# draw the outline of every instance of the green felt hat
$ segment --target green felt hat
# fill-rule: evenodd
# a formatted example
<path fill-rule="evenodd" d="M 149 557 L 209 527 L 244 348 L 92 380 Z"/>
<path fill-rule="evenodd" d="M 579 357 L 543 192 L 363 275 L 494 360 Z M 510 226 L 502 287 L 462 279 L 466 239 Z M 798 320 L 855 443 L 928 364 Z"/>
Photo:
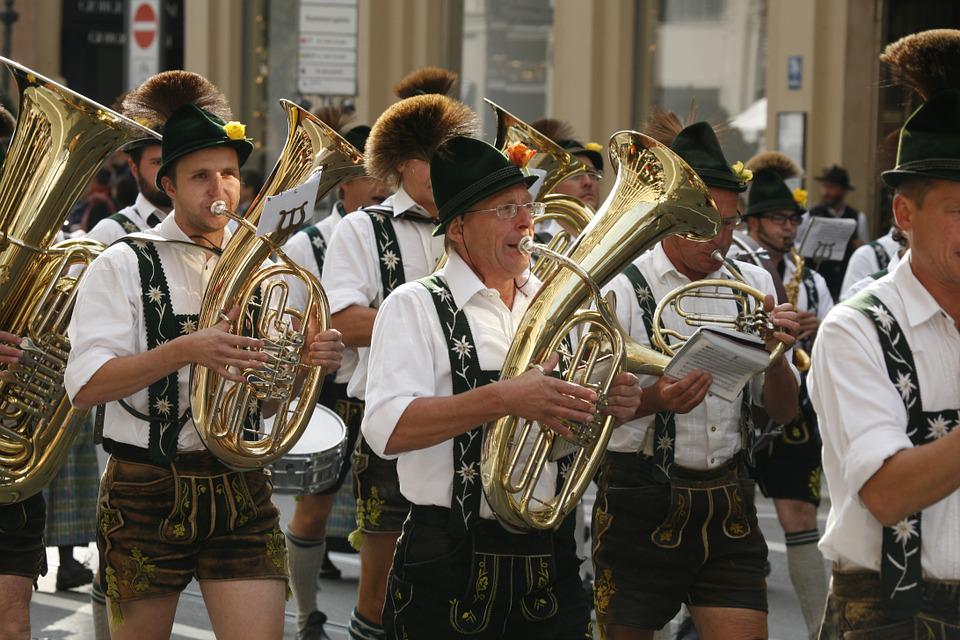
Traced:
<path fill-rule="evenodd" d="M 604 169 L 603 157 L 601 152 L 602 148 L 598 143 L 589 143 L 585 145 L 574 139 L 563 139 L 556 142 L 571 155 L 577 156 L 579 155 L 586 156 L 592 164 L 595 171 L 602 173 Z M 600 146 L 600 151 L 595 148 Z"/>
<path fill-rule="evenodd" d="M 446 141 L 431 158 L 430 169 L 433 195 L 438 211 L 439 223 L 433 235 L 442 235 L 449 222 L 468 211 L 474 204 L 518 183 L 528 187 L 536 181 L 537 177 L 526 175 L 501 152 L 490 144 L 473 138 L 458 136 Z"/>
<path fill-rule="evenodd" d="M 681 156 L 701 178 L 707 186 L 743 193 L 747 188 L 747 183 L 733 172 L 723 153 L 713 128 L 705 120 L 691 124 L 680 131 L 670 145 L 671 150 Z"/>
<path fill-rule="evenodd" d="M 960 181 L 960 89 L 948 89 L 936 94 L 921 106 L 908 118 L 900 133 L 896 168 L 882 173 L 882 179 L 888 186 L 894 187 L 909 178 L 929 178 L 953 181 Z"/>
<path fill-rule="evenodd" d="M 343 136 L 346 141 L 350 143 L 359 151 L 363 153 L 365 149 L 366 143 L 371 131 L 371 127 L 366 125 L 358 125 L 353 127 L 344 133 Z"/>
<path fill-rule="evenodd" d="M 177 160 L 196 151 L 219 146 L 227 146 L 237 150 L 239 166 L 243 165 L 253 150 L 252 141 L 244 136 L 244 125 L 237 122 L 228 123 L 215 115 L 193 104 L 186 104 L 177 109 L 166 122 L 163 129 L 162 152 L 162 164 L 158 172 L 156 180 L 157 186 L 162 189 L 161 178 L 168 173 Z"/>
<path fill-rule="evenodd" d="M 780 173 L 772 169 L 765 168 L 754 171 L 747 200 L 747 208 L 744 215 L 751 216 L 776 211 L 794 211 L 802 213 L 806 210 L 797 203 L 791 190 Z"/>

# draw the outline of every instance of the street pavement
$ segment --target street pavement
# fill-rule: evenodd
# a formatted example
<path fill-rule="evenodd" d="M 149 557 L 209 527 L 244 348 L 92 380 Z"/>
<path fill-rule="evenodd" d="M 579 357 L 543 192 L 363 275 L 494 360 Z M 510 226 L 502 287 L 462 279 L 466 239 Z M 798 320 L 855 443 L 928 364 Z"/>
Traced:
<path fill-rule="evenodd" d="M 48 575 L 40 580 L 39 591 L 35 592 L 31 603 L 32 637 L 41 640 L 94 640 L 88 587 L 69 592 L 55 591 L 55 579 L 58 557 L 55 549 L 47 549 L 50 568 Z M 799 605 L 789 580 L 783 533 L 777 521 L 772 502 L 758 495 L 758 512 L 761 528 L 768 542 L 771 573 L 768 579 L 769 619 L 770 639 L 775 640 L 806 640 L 807 636 Z M 332 553 L 333 562 L 342 570 L 343 578 L 337 581 L 324 581 L 318 600 L 319 606 L 329 615 L 328 634 L 336 640 L 346 638 L 346 624 L 355 601 L 359 566 L 357 555 Z M 176 640 L 205 640 L 214 638 L 206 611 L 200 598 L 198 585 L 194 581 L 181 597 L 172 636 Z M 293 496 L 278 493 L 274 498 L 280 510 L 284 528 L 293 511 Z M 292 601 L 287 603 L 285 631 L 285 639 L 295 639 L 295 609 Z M 75 551 L 77 558 L 96 567 L 95 545 Z M 819 525 L 822 533 L 828 507 L 826 503 L 820 509 Z M 588 511 L 592 503 L 592 493 L 586 496 Z"/>

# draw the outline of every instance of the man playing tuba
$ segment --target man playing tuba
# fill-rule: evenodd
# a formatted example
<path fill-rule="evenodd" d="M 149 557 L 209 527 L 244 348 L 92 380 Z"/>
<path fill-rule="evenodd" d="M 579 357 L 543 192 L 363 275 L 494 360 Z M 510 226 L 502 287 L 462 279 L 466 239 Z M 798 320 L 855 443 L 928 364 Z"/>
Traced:
<path fill-rule="evenodd" d="M 400 286 L 383 304 L 374 325 L 369 364 L 379 375 L 367 379 L 367 409 L 362 430 L 374 453 L 396 459 L 401 490 L 412 506 L 397 547 L 388 584 L 384 621 L 388 637 L 437 638 L 583 638 L 590 626 L 589 606 L 580 581 L 571 514 L 559 529 L 526 534 L 510 534 L 495 519 L 483 495 L 479 476 L 483 424 L 507 415 L 522 416 L 567 435 L 562 419 L 589 424 L 595 413 L 596 392 L 551 376 L 557 356 L 511 380 L 496 381 L 521 319 L 541 283 L 528 272 L 528 255 L 518 249 L 521 239 L 532 236 L 534 206 L 527 188 L 532 180 L 493 147 L 476 139 L 455 137 L 438 150 L 430 164 L 430 179 L 440 219 L 435 234 L 445 234 L 448 262 L 436 275 Z M 641 400 L 635 376 L 623 373 L 611 387 L 606 412 L 621 418 L 632 416 Z M 544 501 L 554 495 L 561 474 L 553 461 L 545 466 L 534 496 Z M 395 328 L 410 327 L 399 340 Z"/>
<path fill-rule="evenodd" d="M 744 457 L 749 448 L 751 404 L 762 402 L 777 421 L 789 421 L 797 412 L 797 372 L 781 357 L 762 378 L 747 386 L 741 400 L 733 403 L 708 394 L 712 379 L 708 372 L 696 371 L 681 379 L 641 377 L 643 392 L 637 417 L 613 432 L 601 471 L 593 522 L 596 613 L 607 639 L 648 638 L 672 619 L 684 602 L 688 605 L 698 628 L 705 637 L 766 637 L 765 544 L 752 502 L 744 493 L 749 481 Z M 704 121 L 682 128 L 674 115 L 659 111 L 646 130 L 668 143 L 704 179 L 723 219 L 716 238 L 702 243 L 671 235 L 643 255 L 608 287 L 616 293 L 617 314 L 624 329 L 636 340 L 651 345 L 652 319 L 657 302 L 678 286 L 706 278 L 732 278 L 726 268 L 738 270 L 749 285 L 767 294 L 764 304 L 778 330 L 765 339 L 768 352 L 780 342 L 792 346 L 797 323 L 789 305 L 773 306 L 773 281 L 764 269 L 740 262 L 727 266 L 715 259 L 715 251 L 726 254 L 740 218 L 736 196 L 747 188 L 744 180 L 729 168 L 712 128 Z M 734 300 L 686 299 L 689 310 L 731 316 L 738 314 Z M 688 335 L 692 330 L 669 308 L 663 315 L 666 327 Z"/>
<path fill-rule="evenodd" d="M 224 228 L 228 218 L 211 213 L 211 204 L 222 199 L 230 210 L 237 206 L 240 190 L 239 171 L 254 147 L 239 122 L 225 122 L 230 116 L 225 100 L 214 86 L 195 74 L 179 72 L 199 90 L 188 100 L 185 92 L 154 92 L 144 104 L 165 121 L 158 184 L 174 202 L 174 211 L 148 235 L 130 236 L 106 250 L 85 273 L 68 333 L 73 344 L 64 383 L 73 403 L 80 408 L 105 404 L 104 446 L 112 455 L 102 479 L 97 517 L 102 587 L 107 596 L 113 638 L 169 638 L 180 593 L 195 576 L 199 580 L 215 633 L 220 637 L 281 638 L 287 556 L 265 471 L 234 472 L 205 450 L 189 413 L 190 364 L 200 364 L 237 383 L 244 379 L 234 371 L 260 368 L 267 359 L 260 340 L 228 333 L 228 328 L 241 309 L 223 309 L 223 323 L 197 331 L 198 314 L 207 282 L 231 234 Z M 308 328 L 303 364 L 337 367 L 342 346 L 335 330 L 318 336 Z M 257 407 L 251 407 L 251 420 L 258 420 Z"/>

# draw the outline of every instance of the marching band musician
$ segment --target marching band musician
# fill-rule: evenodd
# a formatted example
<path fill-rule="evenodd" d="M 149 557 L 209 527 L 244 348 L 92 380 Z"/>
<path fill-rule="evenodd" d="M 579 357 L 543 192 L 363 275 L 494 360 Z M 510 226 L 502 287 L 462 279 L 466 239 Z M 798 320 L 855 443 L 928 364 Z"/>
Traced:
<path fill-rule="evenodd" d="M 102 479 L 98 511 L 98 544 L 103 589 L 108 598 L 112 638 L 169 638 L 180 592 L 196 576 L 217 637 L 281 638 L 287 556 L 265 471 L 234 472 L 205 450 L 187 410 L 190 403 L 189 364 L 202 364 L 234 383 L 244 380 L 235 369 L 260 368 L 267 359 L 260 340 L 228 333 L 229 325 L 241 309 L 223 309 L 225 321 L 198 331 L 198 314 L 206 285 L 231 234 L 223 229 L 228 218 L 211 214 L 210 206 L 220 199 L 232 210 L 238 204 L 240 167 L 253 149 L 241 123 L 224 121 L 230 110 L 217 88 L 196 74 L 182 72 L 180 91 L 147 89 L 134 95 L 129 107 L 165 122 L 158 182 L 174 203 L 174 212 L 152 231 L 158 241 L 142 236 L 129 237 L 104 251 L 90 266 L 80 284 L 69 331 L 72 348 L 65 376 L 66 391 L 75 405 L 84 408 L 105 404 L 104 445 L 112 455 Z M 313 323 L 308 323 L 304 364 L 337 367 L 342 346 L 335 330 L 317 336 Z"/>
<path fill-rule="evenodd" d="M 84 236 L 101 242 L 108 246 L 126 234 L 151 229 L 160 223 L 170 212 L 172 203 L 168 195 L 157 185 L 156 176 L 161 164 L 161 141 L 155 138 L 144 138 L 127 144 L 122 148 L 128 155 L 128 164 L 131 174 L 136 181 L 139 193 L 134 203 L 116 213 L 101 220 Z M 151 77 L 138 89 L 137 93 L 154 92 L 164 93 L 175 89 L 184 77 L 181 71 L 164 71 Z M 145 120 L 142 124 L 162 134 L 163 123 Z"/>
<path fill-rule="evenodd" d="M 325 559 L 326 529 L 336 496 L 352 467 L 347 456 L 334 484 L 319 494 L 302 496 L 295 504 L 295 510 L 286 533 L 291 560 L 291 589 L 301 617 L 308 619 L 317 608 L 317 573 Z M 338 197 L 329 215 L 319 222 L 293 235 L 283 248 L 287 256 L 319 279 L 322 272 L 326 249 L 336 226 L 348 213 L 370 205 L 379 204 L 389 196 L 388 185 L 376 178 L 365 176 L 342 181 L 338 187 Z M 347 427 L 346 452 L 352 453 L 360 428 L 362 405 L 348 396 L 346 388 L 356 360 L 356 349 L 345 350 L 343 366 L 324 382 L 319 403 L 335 411 Z M 315 115 L 336 130 L 342 128 L 345 118 L 340 105 L 327 105 L 316 111 Z M 344 138 L 360 151 L 364 151 L 370 127 L 360 124 L 344 132 Z M 291 284 L 291 301 L 294 307 L 302 307 L 304 291 L 302 283 L 296 281 Z"/>
<path fill-rule="evenodd" d="M 19 502 L 0 505 L 0 593 L 5 594 L 0 600 L 0 640 L 27 640 L 31 637 L 30 628 L 30 603 L 32 588 L 40 576 L 46 574 L 47 566 L 44 539 L 45 515 L 46 511 L 43 493 L 38 492 L 32 496 Z M 18 347 L 21 341 L 19 336 L 0 330 L 0 364 L 16 365 L 23 353 Z"/>
<path fill-rule="evenodd" d="M 740 401 L 730 402 L 708 394 L 712 379 L 710 373 L 698 370 L 680 379 L 641 377 L 643 392 L 636 417 L 613 432 L 601 471 L 593 521 L 596 616 L 606 639 L 649 638 L 673 618 L 685 602 L 701 635 L 712 638 L 765 637 L 767 604 L 765 577 L 766 547 L 752 502 L 743 495 L 753 489 L 746 471 L 745 455 L 750 451 L 751 403 L 762 403 L 773 419 L 788 423 L 797 412 L 797 372 L 781 357 L 759 378 L 748 384 Z M 780 342 L 792 347 L 798 324 L 790 305 L 774 306 L 773 284 L 767 271 L 743 262 L 725 265 L 713 257 L 715 250 L 725 256 L 740 218 L 736 197 L 747 188 L 744 179 L 729 167 L 713 130 L 705 121 L 683 127 L 676 115 L 656 109 L 645 131 L 670 145 L 707 184 L 723 218 L 717 237 L 704 243 L 672 235 L 639 258 L 607 287 L 616 293 L 617 314 L 624 329 L 642 343 L 651 344 L 652 318 L 657 302 L 678 286 L 706 278 L 731 279 L 726 268 L 738 270 L 749 285 L 767 294 L 763 305 L 778 330 L 764 338 L 769 352 Z M 713 301 L 700 298 L 685 301 L 690 311 L 736 315 L 737 307 L 733 300 Z M 669 308 L 664 314 L 664 325 L 685 335 L 693 331 Z"/>
<path fill-rule="evenodd" d="M 800 388 L 800 414 L 789 424 L 783 425 L 782 433 L 757 449 L 754 475 L 763 494 L 773 500 L 779 521 L 785 533 L 788 569 L 810 637 L 815 637 L 822 617 L 827 585 L 822 556 L 816 546 L 819 539 L 817 520 L 821 482 L 821 445 L 815 413 L 810 405 L 806 387 L 802 380 Z M 775 286 L 779 290 L 793 287 L 796 299 L 782 298 L 781 302 L 794 303 L 800 330 L 797 340 L 808 352 L 820 323 L 834 304 L 825 279 L 805 264 L 799 274 L 791 252 L 805 209 L 805 196 L 802 190 L 791 191 L 784 180 L 800 175 L 799 168 L 786 156 L 778 152 L 764 152 L 749 160 L 746 167 L 753 171 L 745 215 L 750 237 L 768 255 Z"/>
<path fill-rule="evenodd" d="M 602 179 L 604 166 L 601 145 L 592 141 L 585 145 L 578 141 L 571 125 L 564 121 L 552 118 L 543 118 L 530 123 L 533 127 L 588 167 L 588 171 L 566 178 L 555 187 L 553 192 L 573 196 L 596 210 L 599 205 L 599 183 Z"/>
<path fill-rule="evenodd" d="M 342 332 L 346 347 L 357 349 L 358 357 L 347 388 L 351 399 L 363 402 L 368 368 L 367 358 L 373 323 L 382 302 L 402 283 L 431 274 L 443 250 L 442 242 L 432 236 L 437 210 L 430 187 L 429 161 L 438 146 L 455 135 L 472 135 L 478 127 L 477 117 L 465 104 L 446 96 L 457 76 L 443 69 L 427 68 L 409 74 L 393 88 L 400 100 L 386 110 L 375 122 L 366 143 L 365 163 L 368 174 L 384 181 L 397 190 L 382 204 L 351 213 L 338 223 L 326 252 L 322 281 L 329 300 L 334 326 Z M 357 534 L 351 534 L 352 542 L 360 547 L 361 570 L 357 607 L 351 614 L 350 632 L 353 638 L 382 638 L 381 618 L 388 570 L 409 504 L 400 492 L 395 461 L 379 458 L 361 436 L 354 453 L 353 489 L 357 500 Z M 310 613 L 310 603 L 298 600 L 298 625 L 303 639 L 320 638 L 325 617 L 319 612 Z M 288 548 L 296 565 L 303 547 L 288 536 Z M 316 571 L 304 572 L 304 580 L 316 580 Z M 293 580 L 300 580 L 297 568 Z"/>
<path fill-rule="evenodd" d="M 910 35 L 888 46 L 881 58 L 918 91 L 924 103 L 909 116 L 900 133 L 896 168 L 881 174 L 885 183 L 894 189 L 893 210 L 897 224 L 909 238 L 910 249 L 891 272 L 833 310 L 820 327 L 809 378 L 811 398 L 819 416 L 823 442 L 823 460 L 832 506 L 820 547 L 835 564 L 820 638 L 833 639 L 856 637 L 911 638 L 954 637 L 959 626 L 960 534 L 960 478 L 956 463 L 960 442 L 960 332 L 960 86 L 956 73 L 960 60 L 960 31 L 942 29 Z"/>
<path fill-rule="evenodd" d="M 588 599 L 581 586 L 570 515 L 557 531 L 513 535 L 498 524 L 481 493 L 479 472 L 482 425 L 505 415 L 524 416 L 565 434 L 560 419 L 589 423 L 595 411 L 596 392 L 549 376 L 558 356 L 512 380 L 496 381 L 518 325 L 540 284 L 528 271 L 528 256 L 518 250 L 519 241 L 533 234 L 533 208 L 527 186 L 533 181 L 492 146 L 472 138 L 456 137 L 439 149 L 430 164 L 430 178 L 440 221 L 435 232 L 446 236 L 448 263 L 434 276 L 405 284 L 388 297 L 377 316 L 370 348 L 370 368 L 379 374 L 367 379 L 367 410 L 363 425 L 364 436 L 376 454 L 396 458 L 401 490 L 412 505 L 399 542 L 390 575 L 384 619 L 389 638 L 583 638 L 589 631 Z M 640 398 L 635 376 L 622 373 L 610 390 L 608 412 L 622 419 L 633 414 Z M 545 468 L 535 495 L 543 499 L 554 494 L 558 473 L 555 462 Z M 415 327 L 398 339 L 396 327 Z"/>

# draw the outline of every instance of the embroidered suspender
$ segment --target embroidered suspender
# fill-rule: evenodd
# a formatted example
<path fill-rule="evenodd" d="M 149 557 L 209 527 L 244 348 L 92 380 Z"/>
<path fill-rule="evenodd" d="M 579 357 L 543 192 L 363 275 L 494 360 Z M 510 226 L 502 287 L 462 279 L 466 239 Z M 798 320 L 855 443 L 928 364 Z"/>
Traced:
<path fill-rule="evenodd" d="M 363 209 L 369 216 L 372 224 L 378 251 L 382 285 L 382 295 L 384 299 L 395 289 L 405 283 L 405 277 L 402 256 L 394 227 L 391 219 L 392 209 L 380 207 L 368 207 Z"/>
<path fill-rule="evenodd" d="M 122 213 L 116 213 L 108 217 L 109 219 L 114 221 L 121 225 L 122 228 L 128 233 L 133 233 L 140 230 L 137 226 L 129 217 Z"/>
<path fill-rule="evenodd" d="M 880 299 L 865 290 L 844 303 L 862 313 L 874 323 L 890 380 L 898 390 L 908 415 L 907 434 L 914 446 L 919 446 L 944 436 L 960 423 L 960 410 L 948 410 L 936 412 L 924 412 L 918 375 L 910 346 L 892 312 Z M 921 511 L 907 517 L 892 527 L 883 527 L 880 573 L 882 596 L 895 617 L 911 617 L 920 610 L 922 597 L 921 530 Z"/>
<path fill-rule="evenodd" d="M 169 288 L 159 255 L 153 243 L 126 238 L 121 240 L 130 246 L 137 254 L 142 293 L 143 317 L 148 351 L 173 339 L 192 332 L 197 328 L 198 314 L 173 314 Z M 163 464 L 171 462 L 176 455 L 178 435 L 185 421 L 181 417 L 179 401 L 178 372 L 174 372 L 148 386 L 148 411 L 150 415 L 150 427 L 148 453 L 153 461 Z"/>
<path fill-rule="evenodd" d="M 323 271 L 323 266 L 327 244 L 321 232 L 314 224 L 298 232 L 305 233 L 309 239 L 311 244 L 318 271 L 321 275 Z"/>
<path fill-rule="evenodd" d="M 878 241 L 875 240 L 868 243 L 875 253 L 878 265 L 878 270 L 882 270 L 888 267 L 890 257 L 886 251 Z"/>
<path fill-rule="evenodd" d="M 448 345 L 454 396 L 495 381 L 499 378 L 500 371 L 486 371 L 481 369 L 471 329 L 465 313 L 455 306 L 452 294 L 444 281 L 436 276 L 429 276 L 418 281 L 430 291 Z M 483 426 L 481 425 L 455 437 L 453 444 L 453 493 L 448 531 L 452 536 L 464 537 L 479 517 L 482 492 L 480 477 L 481 446 L 483 438 Z"/>
<path fill-rule="evenodd" d="M 675 413 L 668 411 L 661 411 L 654 415 L 654 468 L 659 481 L 668 482 L 671 478 L 674 459 L 676 438 L 676 424 Z M 639 306 L 642 313 L 644 326 L 649 343 L 653 344 L 652 336 L 653 332 L 652 320 L 655 309 L 655 303 L 652 291 L 645 277 L 635 265 L 631 264 L 625 269 L 624 273 L 631 283 Z M 748 384 L 741 395 L 740 425 L 743 442 L 743 449 L 749 459 L 752 463 L 753 445 L 755 435 L 752 422 L 751 405 Z M 727 265 L 739 275 L 740 270 L 728 259 Z"/>

